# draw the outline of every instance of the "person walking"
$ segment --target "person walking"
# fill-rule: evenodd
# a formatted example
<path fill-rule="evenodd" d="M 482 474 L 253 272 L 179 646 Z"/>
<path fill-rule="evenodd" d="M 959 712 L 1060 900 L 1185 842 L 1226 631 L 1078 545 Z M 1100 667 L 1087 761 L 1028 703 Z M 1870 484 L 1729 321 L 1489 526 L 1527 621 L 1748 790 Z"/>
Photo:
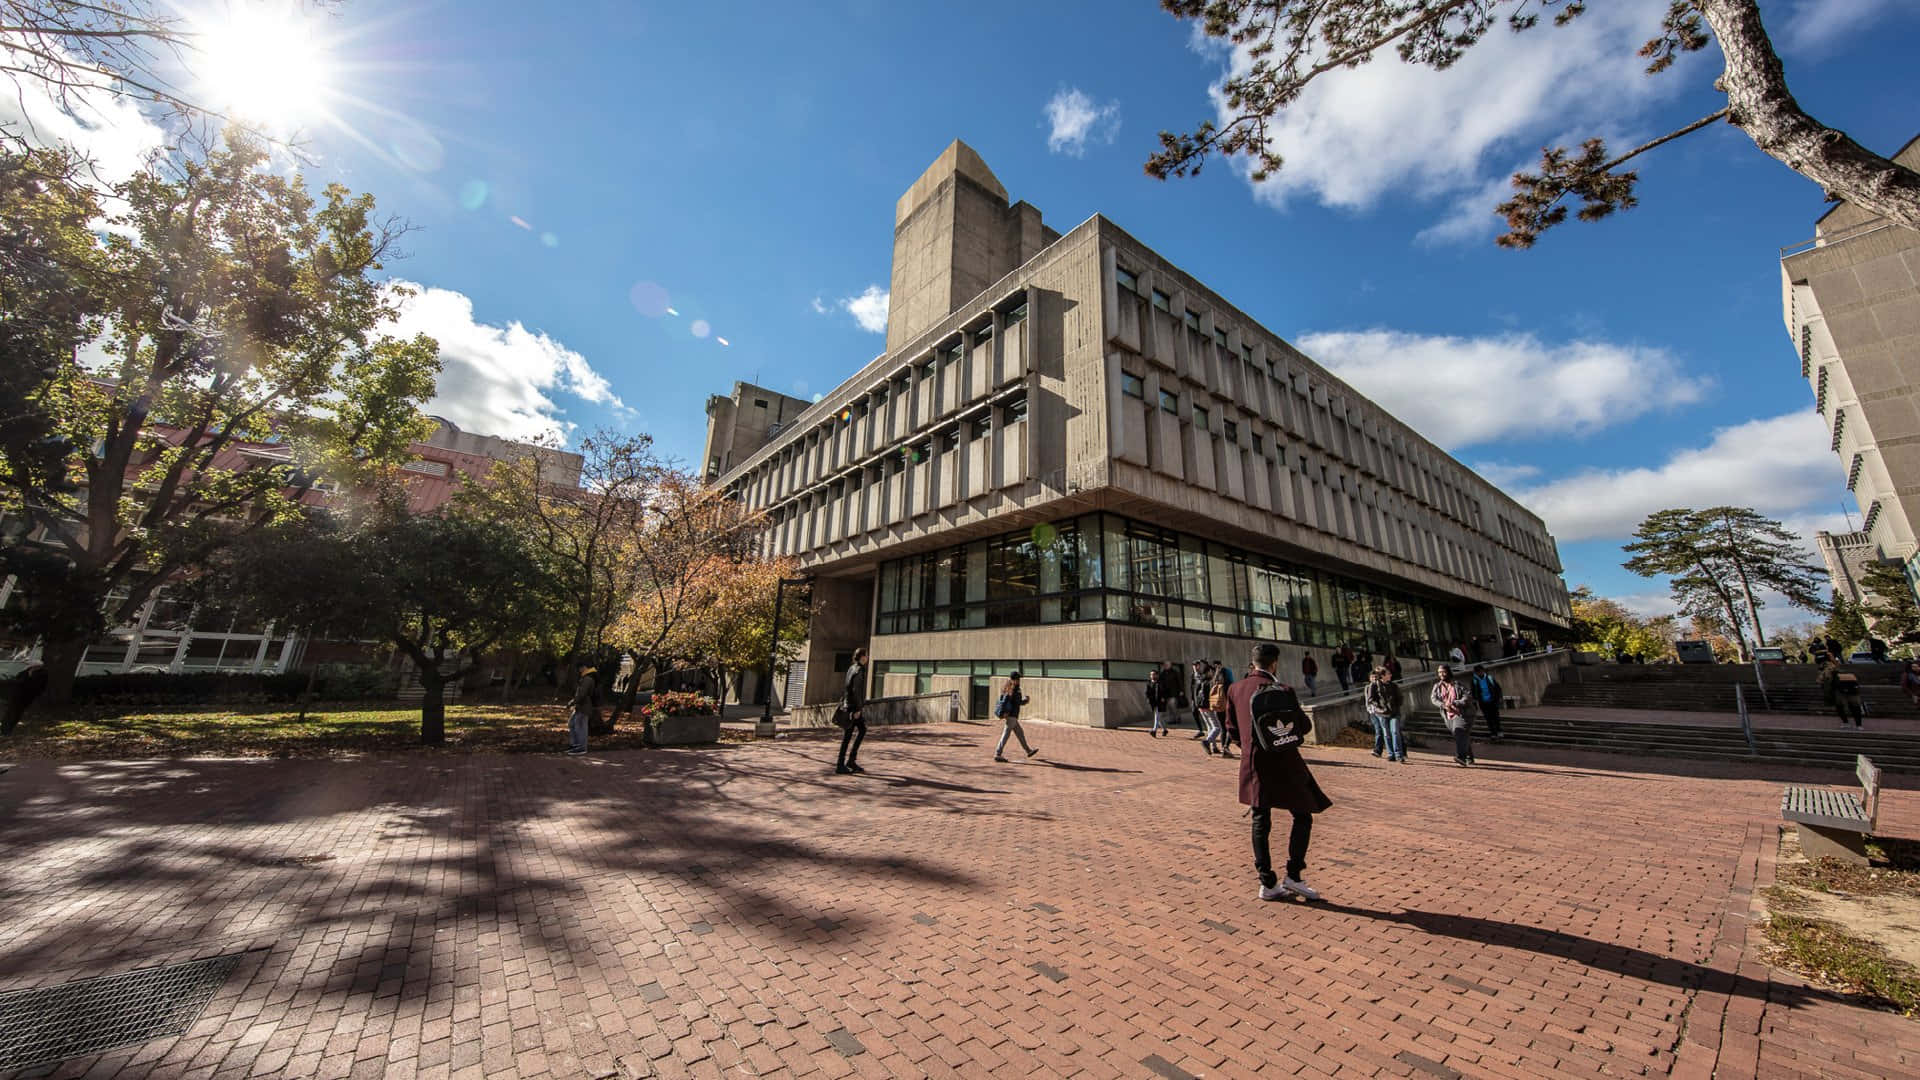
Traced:
<path fill-rule="evenodd" d="M 1343 645 L 1331 655 L 1331 662 L 1334 668 L 1335 676 L 1343 694 L 1350 689 L 1351 670 L 1353 655 L 1350 649 Z"/>
<path fill-rule="evenodd" d="M 864 707 L 867 701 L 866 667 L 869 654 L 864 647 L 855 651 L 846 679 L 842 705 L 836 717 L 843 725 L 843 737 L 836 763 L 835 774 L 859 774 L 865 771 L 857 762 L 857 755 L 866 733 Z"/>
<path fill-rule="evenodd" d="M 1231 687 L 1227 696 L 1229 723 L 1235 727 L 1242 747 L 1239 787 L 1240 802 L 1250 808 L 1252 852 L 1259 882 L 1258 899 L 1272 901 L 1294 895 L 1313 902 L 1322 895 L 1303 880 L 1315 814 L 1326 811 L 1332 804 L 1317 783 L 1299 751 L 1300 740 L 1312 725 L 1291 689 L 1278 681 L 1274 673 L 1280 654 L 1279 646 L 1263 642 L 1252 649 L 1250 672 Z M 1293 818 L 1284 878 L 1274 873 L 1270 851 L 1271 813 L 1278 808 Z"/>
<path fill-rule="evenodd" d="M 1388 678 L 1396 683 L 1401 679 L 1402 671 L 1402 664 L 1389 652 L 1382 664 L 1388 674 Z"/>
<path fill-rule="evenodd" d="M 1864 709 L 1858 676 L 1837 662 L 1830 664 L 1832 698 L 1842 729 L 1851 720 L 1857 730 L 1863 727 Z"/>
<path fill-rule="evenodd" d="M 1490 740 L 1501 741 L 1500 711 L 1503 703 L 1502 689 L 1497 679 L 1482 665 L 1475 665 L 1470 685 L 1473 699 L 1486 723 Z"/>
<path fill-rule="evenodd" d="M 1187 697 L 1184 688 L 1184 676 L 1176 663 L 1169 661 L 1163 664 L 1155 679 L 1155 688 L 1148 698 L 1154 709 L 1150 737 L 1171 735 L 1170 726 L 1179 710 L 1187 705 Z"/>
<path fill-rule="evenodd" d="M 595 677 L 597 668 L 589 663 L 582 663 L 579 669 L 579 674 L 570 704 L 571 710 L 569 722 L 570 744 L 565 753 L 574 756 L 585 755 L 588 751 L 589 730 L 597 725 L 601 697 L 598 683 Z"/>
<path fill-rule="evenodd" d="M 1211 664 L 1205 660 L 1196 660 L 1191 663 L 1189 685 L 1191 709 L 1196 729 L 1193 739 L 1204 741 L 1208 728 L 1206 703 L 1213 676 Z"/>
<path fill-rule="evenodd" d="M 1401 725 L 1402 693 L 1386 667 L 1382 666 L 1373 671 L 1365 695 L 1365 706 L 1375 731 L 1375 742 L 1372 754 L 1378 759 L 1384 752 L 1389 762 L 1405 762 L 1404 743 Z"/>
<path fill-rule="evenodd" d="M 1301 669 L 1304 684 L 1310 697 L 1316 694 L 1316 679 L 1318 671 L 1318 666 L 1311 653 L 1303 653 Z"/>
<path fill-rule="evenodd" d="M 1900 684 L 1902 689 L 1916 708 L 1920 708 L 1920 661 L 1908 661 L 1904 666 Z"/>
<path fill-rule="evenodd" d="M 1461 644 L 1457 643 L 1450 649 L 1449 658 L 1452 663 L 1463 665 L 1466 663 L 1467 658 Z"/>
<path fill-rule="evenodd" d="M 1029 759 L 1039 752 L 1028 743 L 1019 720 L 1020 709 L 1031 700 L 1021 691 L 1021 672 L 1017 669 L 1008 674 L 1008 683 L 995 706 L 994 715 L 1003 720 L 1003 730 L 995 748 L 994 761 L 1005 763 L 1004 753 L 1009 737 L 1016 737 Z"/>
<path fill-rule="evenodd" d="M 1456 749 L 1456 764 L 1466 766 L 1474 764 L 1471 740 L 1471 721 L 1465 710 L 1469 699 L 1468 689 L 1453 679 L 1451 667 L 1442 664 L 1436 671 L 1436 679 L 1430 691 L 1430 701 L 1439 711 L 1444 722 L 1454 737 Z"/>
<path fill-rule="evenodd" d="M 1209 723 L 1208 733 L 1201 744 L 1208 754 L 1226 753 L 1226 739 L 1224 731 L 1224 717 L 1228 708 L 1228 694 L 1233 680 L 1229 669 L 1222 666 L 1215 669 L 1213 679 L 1208 691 L 1206 716 Z"/>

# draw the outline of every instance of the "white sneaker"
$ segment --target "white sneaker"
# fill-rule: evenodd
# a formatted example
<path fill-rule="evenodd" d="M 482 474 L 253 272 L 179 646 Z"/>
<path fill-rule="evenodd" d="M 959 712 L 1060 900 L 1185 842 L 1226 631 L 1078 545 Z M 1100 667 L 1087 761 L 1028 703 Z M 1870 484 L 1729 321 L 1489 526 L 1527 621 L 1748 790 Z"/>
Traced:
<path fill-rule="evenodd" d="M 1263 886 L 1258 890 L 1257 899 L 1264 901 L 1275 901 L 1282 900 L 1288 895 L 1288 891 L 1284 884 L 1276 884 L 1272 886 Z"/>
<path fill-rule="evenodd" d="M 1304 882 L 1291 877 L 1284 877 L 1278 887 L 1282 894 L 1291 893 L 1298 896 L 1307 901 L 1317 901 L 1322 899 L 1321 894 Z"/>

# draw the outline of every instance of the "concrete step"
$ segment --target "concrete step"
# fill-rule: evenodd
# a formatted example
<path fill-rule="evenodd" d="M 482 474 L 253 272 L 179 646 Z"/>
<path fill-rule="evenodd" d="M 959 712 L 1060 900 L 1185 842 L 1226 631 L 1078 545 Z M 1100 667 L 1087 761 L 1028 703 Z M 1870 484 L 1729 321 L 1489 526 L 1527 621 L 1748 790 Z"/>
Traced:
<path fill-rule="evenodd" d="M 1864 753 L 1887 771 L 1920 773 L 1920 739 L 1905 735 L 1847 731 L 1756 731 L 1756 753 L 1750 751 L 1740 730 L 1721 727 L 1589 722 L 1516 715 L 1502 718 L 1503 742 L 1624 753 L 1738 760 L 1757 760 L 1851 768 L 1857 754 Z M 1443 743 L 1450 735 L 1436 717 L 1422 716 L 1407 723 L 1408 733 Z"/>

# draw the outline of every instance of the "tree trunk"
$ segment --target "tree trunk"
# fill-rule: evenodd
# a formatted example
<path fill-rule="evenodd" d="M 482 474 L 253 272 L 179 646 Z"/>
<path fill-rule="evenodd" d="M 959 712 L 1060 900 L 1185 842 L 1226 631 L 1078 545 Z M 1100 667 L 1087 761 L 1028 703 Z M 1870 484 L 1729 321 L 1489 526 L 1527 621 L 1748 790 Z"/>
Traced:
<path fill-rule="evenodd" d="M 1830 197 L 1840 198 L 1910 229 L 1920 230 L 1920 172 L 1908 169 L 1862 147 L 1843 132 L 1825 126 L 1804 112 L 1786 85 L 1783 66 L 1764 27 L 1757 0 L 1696 0 L 1701 14 L 1712 29 L 1726 59 L 1720 85 L 1727 95 L 1730 109 L 1729 122 L 1743 129 L 1759 149 L 1820 185 Z"/>
<path fill-rule="evenodd" d="M 303 722 L 306 718 L 309 706 L 312 701 L 318 673 L 318 665 L 309 665 L 308 677 L 300 697 L 298 719 Z"/>
<path fill-rule="evenodd" d="M 425 693 L 422 703 L 422 744 L 437 746 L 445 742 L 445 710 L 444 693 L 445 679 L 437 669 L 422 666 L 420 670 L 420 680 Z"/>
<path fill-rule="evenodd" d="M 49 637 L 43 640 L 41 657 L 49 677 L 44 700 L 51 705 L 65 705 L 71 702 L 78 666 L 94 638 L 93 634 L 64 637 Z"/>
<path fill-rule="evenodd" d="M 511 701 L 512 684 L 517 665 L 518 653 L 509 655 L 507 671 L 504 679 L 501 700 L 504 705 Z"/>

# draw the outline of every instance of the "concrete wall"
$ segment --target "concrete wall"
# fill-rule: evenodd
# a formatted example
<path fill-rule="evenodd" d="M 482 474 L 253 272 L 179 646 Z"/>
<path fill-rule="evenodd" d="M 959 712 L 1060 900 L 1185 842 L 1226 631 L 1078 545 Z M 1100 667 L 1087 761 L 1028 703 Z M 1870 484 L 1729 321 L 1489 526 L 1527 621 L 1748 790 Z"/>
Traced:
<path fill-rule="evenodd" d="M 951 692 L 870 699 L 862 713 L 868 726 L 948 722 L 959 718 L 960 699 Z M 833 720 L 839 702 L 800 706 L 787 712 L 786 721 L 789 727 L 834 727 Z"/>

